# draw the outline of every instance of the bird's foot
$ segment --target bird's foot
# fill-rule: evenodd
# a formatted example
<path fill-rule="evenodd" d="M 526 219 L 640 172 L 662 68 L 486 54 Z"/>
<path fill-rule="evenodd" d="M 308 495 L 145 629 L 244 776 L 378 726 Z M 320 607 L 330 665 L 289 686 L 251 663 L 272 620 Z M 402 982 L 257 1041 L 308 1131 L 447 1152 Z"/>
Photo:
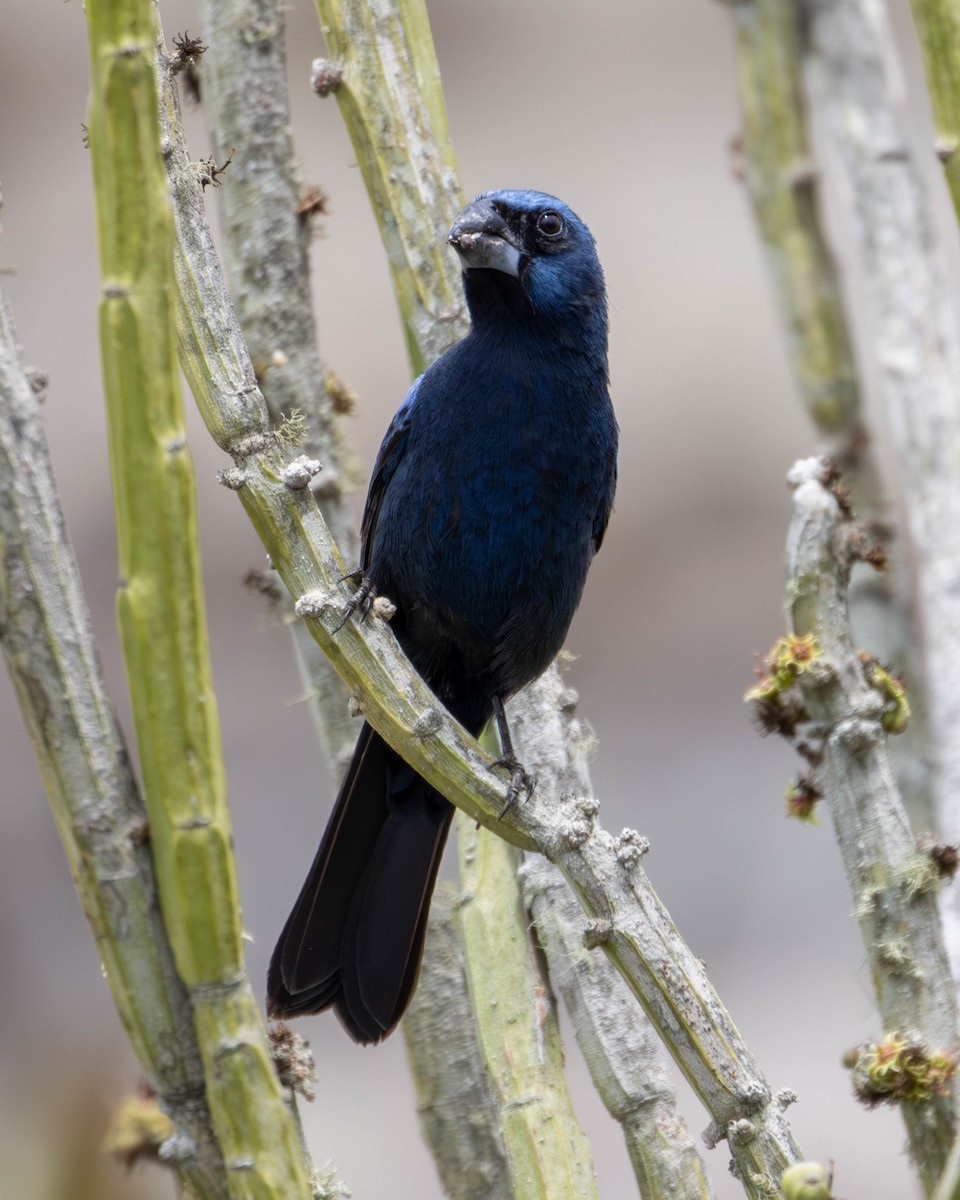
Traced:
<path fill-rule="evenodd" d="M 341 619 L 333 631 L 335 635 L 339 632 L 355 612 L 360 611 L 360 621 L 364 620 L 370 611 L 377 596 L 375 585 L 369 577 L 364 576 L 362 570 L 358 569 L 347 573 L 341 577 L 341 583 L 350 580 L 358 583 L 356 592 L 346 602 Z"/>
<path fill-rule="evenodd" d="M 498 820 L 502 819 L 523 793 L 528 797 L 532 794 L 536 785 L 536 777 L 529 774 L 513 754 L 506 754 L 492 763 L 491 768 L 503 768 L 511 773 L 511 779 L 507 792 L 505 803 L 498 816 Z"/>

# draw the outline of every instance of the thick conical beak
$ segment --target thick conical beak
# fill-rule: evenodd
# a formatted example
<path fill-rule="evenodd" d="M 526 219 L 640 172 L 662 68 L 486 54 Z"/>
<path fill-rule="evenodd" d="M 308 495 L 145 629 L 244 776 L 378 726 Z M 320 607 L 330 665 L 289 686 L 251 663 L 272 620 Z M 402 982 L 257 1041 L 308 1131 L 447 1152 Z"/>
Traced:
<path fill-rule="evenodd" d="M 521 251 L 515 242 L 514 237 L 500 213 L 486 200 L 480 200 L 472 203 L 459 214 L 446 240 L 457 250 L 464 269 L 492 269 L 514 276 L 518 276 Z"/>

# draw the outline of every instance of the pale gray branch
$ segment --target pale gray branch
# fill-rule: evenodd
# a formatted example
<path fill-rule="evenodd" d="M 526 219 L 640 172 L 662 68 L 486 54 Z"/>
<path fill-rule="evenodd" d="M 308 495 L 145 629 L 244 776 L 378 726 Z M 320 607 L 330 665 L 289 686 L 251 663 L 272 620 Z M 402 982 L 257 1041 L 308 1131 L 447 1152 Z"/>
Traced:
<path fill-rule="evenodd" d="M 358 563 L 358 541 L 349 493 L 350 457 L 334 412 L 333 396 L 343 391 L 320 357 L 310 283 L 309 246 L 312 228 L 293 144 L 284 45 L 284 9 L 276 0 L 201 0 L 200 13 L 209 44 L 199 64 L 203 104 L 209 119 L 216 160 L 234 156 L 217 192 L 224 236 L 225 261 L 236 311 L 269 413 L 275 427 L 299 412 L 304 427 L 300 447 L 322 466 L 312 485 L 329 528 L 350 567 Z M 300 621 L 290 620 L 290 628 L 314 723 L 336 781 L 347 765 L 356 736 L 355 724 L 349 716 L 346 690 Z M 284 594 L 278 607 L 286 618 L 292 617 L 292 605 Z"/>
<path fill-rule="evenodd" d="M 822 175 L 812 153 L 797 10 L 794 0 L 744 0 L 729 7 L 734 29 L 738 80 L 743 120 L 741 174 L 749 192 L 788 343 L 795 381 L 818 436 L 818 452 L 830 456 L 841 469 L 858 517 L 884 546 L 891 568 L 882 574 L 862 571 L 852 581 L 849 600 L 854 627 L 876 654 L 897 664 L 910 664 L 911 691 L 916 702 L 908 733 L 894 747 L 894 765 L 904 800 L 917 827 L 926 830 L 936 824 L 930 777 L 925 674 L 922 668 L 915 597 L 905 548 L 895 534 L 894 519 L 864 407 L 852 344 L 853 311 L 828 240 L 822 209 Z"/>
<path fill-rule="evenodd" d="M 190 1000 L 177 973 L 158 904 L 145 812 L 101 673 L 89 614 L 52 471 L 38 403 L 22 366 L 12 312 L 0 293 L 0 640 L 71 868 L 119 1012 L 152 1088 L 175 1126 L 168 1157 L 202 1200 L 225 1200 L 228 1191 L 223 1161 L 212 1131 Z"/>
<path fill-rule="evenodd" d="M 423 1132 L 433 1154 L 446 1194 L 456 1200 L 512 1200 L 513 1190 L 502 1138 L 497 1126 L 497 1108 L 477 1042 L 474 1021 L 467 990 L 463 947 L 457 913 L 459 894 L 453 885 L 440 883 L 434 896 L 427 932 L 423 964 L 416 994 L 402 1024 L 418 1098 L 418 1111 Z"/>
<path fill-rule="evenodd" d="M 958 1042 L 957 999 L 944 946 L 936 901 L 939 878 L 933 862 L 919 851 L 908 824 L 888 759 L 883 719 L 886 698 L 866 677 L 872 665 L 865 665 L 851 641 L 847 612 L 847 581 L 861 536 L 857 528 L 843 518 L 836 498 L 826 485 L 826 463 L 816 458 L 796 463 L 789 476 L 795 506 L 787 544 L 787 603 L 795 634 L 815 638 L 815 655 L 797 679 L 811 723 L 809 741 L 816 739 L 823 754 L 814 771 L 815 784 L 827 800 L 853 896 L 885 1031 L 917 1041 L 932 1052 L 951 1052 Z M 911 1152 L 928 1189 L 938 1180 L 953 1140 L 955 1126 L 954 1095 L 948 1090 L 925 1102 L 904 1101 L 900 1106 L 909 1132 Z"/>
<path fill-rule="evenodd" d="M 726 1137 L 736 1172 L 750 1196 L 762 1194 L 798 1154 L 782 1113 L 792 1094 L 773 1095 L 708 984 L 701 965 L 681 941 L 639 864 L 647 843 L 632 830 L 625 830 L 615 839 L 598 828 L 580 852 L 588 861 L 581 867 L 565 861 L 567 882 L 596 871 L 610 895 L 608 916 L 585 923 L 563 897 L 572 898 L 555 867 L 531 859 L 523 866 L 525 885 L 550 962 L 552 982 L 564 998 L 597 1089 L 612 1115 L 621 1122 L 643 1195 L 710 1196 L 707 1174 L 675 1109 L 675 1097 L 663 1060 L 656 1051 L 645 1024 L 636 1020 L 629 1001 L 630 990 L 639 997 L 653 1025 L 715 1119 L 704 1137 L 711 1147 Z M 558 837 L 572 841 L 571 857 L 594 815 L 585 760 L 591 735 L 573 713 L 576 700 L 555 666 L 511 703 L 510 716 L 528 768 L 538 776 L 539 787 L 554 788 L 566 810 L 559 818 Z M 710 1068 L 691 1073 L 682 1046 L 695 1029 L 708 1041 Z M 595 950 L 600 945 L 627 980 L 628 989 Z M 631 975 L 637 958 L 644 962 L 642 982 Z M 660 980 L 666 986 L 652 1005 L 650 993 Z M 725 1052 L 716 1054 L 715 1036 L 726 1042 Z"/>
<path fill-rule="evenodd" d="M 597 1091 L 611 1115 L 621 1126 L 642 1197 L 670 1196 L 680 1200 L 705 1200 L 713 1194 L 706 1170 L 676 1106 L 676 1091 L 664 1047 L 638 1008 L 629 989 L 605 956 L 585 946 L 583 912 L 557 868 L 540 856 L 527 856 L 521 868 L 524 894 L 549 964 L 551 985 L 561 995 Z M 555 794 L 588 795 L 593 793 L 586 759 L 592 735 L 575 714 L 577 698 L 554 665 L 539 681 L 509 704 L 511 726 L 525 762 L 538 776 L 538 784 Z M 638 836 L 632 846 L 638 861 L 647 846 Z"/>
<path fill-rule="evenodd" d="M 869 348 L 888 405 L 902 472 L 924 632 L 936 795 L 943 832 L 951 841 L 960 838 L 960 696 L 955 677 L 960 665 L 960 330 L 943 271 L 942 252 L 925 188 L 894 108 L 889 70 L 896 59 L 883 4 L 864 0 L 801 0 L 805 54 L 813 120 L 842 204 L 841 217 L 859 254 L 870 315 Z M 945 931 L 955 979 L 960 981 L 960 895 L 953 889 L 945 893 Z"/>

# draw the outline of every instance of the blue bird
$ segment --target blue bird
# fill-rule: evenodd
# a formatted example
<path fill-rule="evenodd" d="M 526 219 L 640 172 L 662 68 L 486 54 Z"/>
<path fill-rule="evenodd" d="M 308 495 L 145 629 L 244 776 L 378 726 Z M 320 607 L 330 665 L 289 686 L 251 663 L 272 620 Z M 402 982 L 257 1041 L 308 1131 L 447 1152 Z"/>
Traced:
<path fill-rule="evenodd" d="M 397 605 L 392 627 L 409 659 L 451 713 L 475 736 L 492 717 L 497 719 L 505 765 L 511 771 L 508 806 L 530 782 L 514 756 L 502 702 L 541 674 L 560 650 L 582 593 L 589 565 L 604 536 L 614 497 L 618 431 L 608 392 L 606 295 L 592 234 L 565 203 L 535 191 L 497 191 L 481 195 L 459 214 L 447 240 L 459 254 L 472 329 L 415 382 L 387 431 L 376 460 L 362 522 L 362 584 L 347 609 L 366 611 L 375 593 Z M 267 1013 L 278 1019 L 332 1008 L 357 1043 L 377 1043 L 396 1027 L 416 986 L 432 889 L 454 809 L 365 723 L 314 863 L 273 954 L 268 975 Z"/>

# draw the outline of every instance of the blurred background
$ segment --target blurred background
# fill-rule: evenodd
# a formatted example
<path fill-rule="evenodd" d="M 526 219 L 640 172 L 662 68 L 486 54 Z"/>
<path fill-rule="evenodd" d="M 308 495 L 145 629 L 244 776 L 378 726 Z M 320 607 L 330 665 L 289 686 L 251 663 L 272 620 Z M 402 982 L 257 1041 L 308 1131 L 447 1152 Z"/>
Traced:
<path fill-rule="evenodd" d="M 614 0 L 594 7 L 572 0 L 432 0 L 430 9 L 465 192 L 528 186 L 560 195 L 592 226 L 607 274 L 612 316 L 611 374 L 623 441 L 616 512 L 571 633 L 569 678 L 600 741 L 592 772 L 605 826 L 634 825 L 653 842 L 646 866 L 658 892 L 711 978 L 774 1089 L 792 1087 L 800 1101 L 788 1114 L 807 1158 L 835 1161 L 837 1195 L 882 1200 L 913 1195 L 898 1116 L 857 1106 L 840 1061 L 844 1050 L 880 1032 L 851 903 L 828 823 L 812 829 L 784 819 L 783 791 L 796 766 L 785 746 L 757 736 L 742 698 L 756 660 L 782 632 L 782 560 L 789 505 L 783 477 L 793 460 L 815 449 L 788 370 L 778 318 L 744 192 L 731 173 L 730 144 L 739 127 L 729 13 L 706 0 Z M 81 141 L 88 83 L 83 5 L 6 0 L 0 20 L 0 173 L 4 195 L 0 263 L 28 361 L 50 374 L 46 430 L 112 693 L 127 731 L 130 727 L 114 614 L 116 562 L 97 344 L 98 284 L 89 159 Z M 0 750 L 3 826 L 0 863 L 0 1195 L 165 1197 L 173 1186 L 160 1170 L 143 1165 L 128 1174 L 89 1151 L 102 1138 L 110 1107 L 136 1088 L 139 1072 L 113 1012 L 6 675 L 0 675 Z M 186 398 L 201 512 L 206 592 L 252 976 L 260 995 L 268 956 L 318 842 L 332 795 L 285 634 L 240 580 L 265 557 L 235 498 L 214 479 L 224 463 Z M 367 465 L 409 380 L 379 236 L 335 104 L 309 92 L 310 60 L 325 51 L 313 5 L 292 0 L 287 10 L 292 105 L 304 180 L 320 184 L 331 200 L 312 254 L 322 353 L 360 397 L 348 434 Z M 298 1022 L 318 1057 L 318 1097 L 303 1112 L 316 1164 L 335 1163 L 357 1197 L 434 1200 L 441 1192 L 418 1129 L 401 1036 L 364 1052 L 327 1016 Z M 636 1194 L 618 1132 L 593 1094 L 571 1038 L 567 1056 L 579 1113 L 592 1139 L 602 1195 L 613 1199 Z M 905 68 L 904 109 L 925 159 L 931 137 L 906 4 L 893 6 Z M 162 0 L 165 33 L 204 35 L 192 2 Z M 723 1145 L 707 1157 L 720 1198 L 740 1196 Z M 210 154 L 201 110 L 186 110 L 193 157 Z M 681 1105 L 696 1135 L 709 1122 L 682 1083 Z"/>

